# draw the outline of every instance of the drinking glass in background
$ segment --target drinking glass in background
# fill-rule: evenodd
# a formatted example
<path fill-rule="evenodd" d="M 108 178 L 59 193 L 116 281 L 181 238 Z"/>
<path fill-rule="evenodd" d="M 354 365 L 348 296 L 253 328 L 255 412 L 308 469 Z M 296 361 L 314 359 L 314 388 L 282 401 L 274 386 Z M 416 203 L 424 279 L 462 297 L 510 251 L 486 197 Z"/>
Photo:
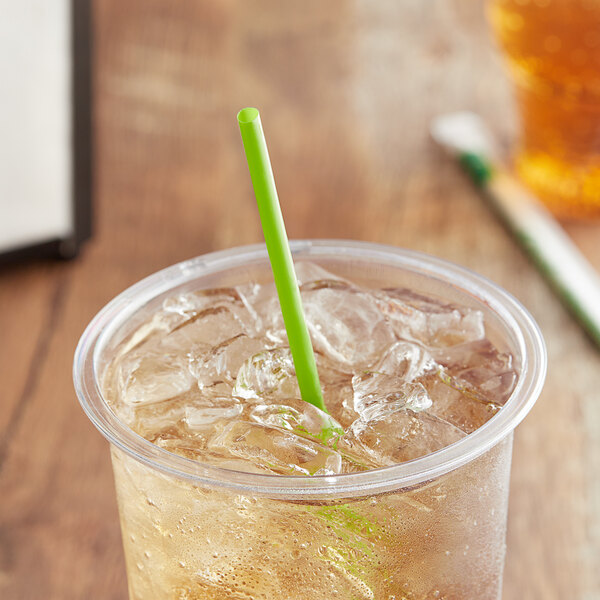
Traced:
<path fill-rule="evenodd" d="M 496 35 L 505 55 L 514 84 L 521 122 L 521 136 L 515 159 L 517 173 L 528 187 L 560 218 L 600 218 L 600 2 L 596 0 L 490 0 L 489 14 Z"/>

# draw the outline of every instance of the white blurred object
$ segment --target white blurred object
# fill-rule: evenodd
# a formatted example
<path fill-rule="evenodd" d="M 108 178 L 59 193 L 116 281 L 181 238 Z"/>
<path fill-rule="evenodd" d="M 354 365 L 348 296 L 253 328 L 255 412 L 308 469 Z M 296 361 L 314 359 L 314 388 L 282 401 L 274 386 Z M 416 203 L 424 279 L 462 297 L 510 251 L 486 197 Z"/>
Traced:
<path fill-rule="evenodd" d="M 76 197 L 75 191 L 80 185 L 76 176 L 75 146 L 79 143 L 74 128 L 74 76 L 72 42 L 75 2 L 67 0 L 0 0 L 0 69 L 2 84 L 0 119 L 0 254 L 42 244 L 55 243 L 58 252 L 66 255 L 74 253 L 78 244 L 88 234 L 80 232 L 81 220 L 77 216 L 77 203 L 89 201 L 89 180 L 87 198 Z M 89 159 L 89 150 L 83 154 Z"/>

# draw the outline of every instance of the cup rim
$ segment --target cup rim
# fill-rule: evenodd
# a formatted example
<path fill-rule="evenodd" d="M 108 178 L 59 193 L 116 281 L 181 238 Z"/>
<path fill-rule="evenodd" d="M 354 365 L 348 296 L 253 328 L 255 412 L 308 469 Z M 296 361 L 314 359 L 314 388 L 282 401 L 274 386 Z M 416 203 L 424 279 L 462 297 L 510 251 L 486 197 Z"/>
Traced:
<path fill-rule="evenodd" d="M 204 255 L 172 265 L 147 277 L 123 291 L 99 311 L 86 328 L 76 348 L 73 366 L 74 386 L 81 406 L 93 424 L 111 444 L 141 462 L 164 473 L 202 485 L 227 487 L 241 492 L 284 498 L 356 497 L 411 487 L 436 478 L 469 462 L 484 453 L 510 434 L 526 415 L 539 397 L 546 376 L 547 356 L 544 341 L 538 326 L 527 310 L 510 294 L 486 278 L 451 262 L 419 252 L 374 243 L 343 240 L 293 240 L 290 245 L 294 258 L 356 258 L 397 267 L 444 282 L 474 298 L 495 313 L 512 337 L 522 359 L 521 372 L 511 396 L 497 414 L 475 431 L 453 444 L 435 452 L 406 462 L 365 472 L 308 477 L 240 472 L 203 464 L 169 452 L 155 445 L 134 432 L 114 415 L 103 396 L 98 382 L 96 366 L 103 348 L 117 329 L 150 300 L 174 287 L 223 270 L 268 261 L 265 244 L 258 244 L 233 248 Z"/>

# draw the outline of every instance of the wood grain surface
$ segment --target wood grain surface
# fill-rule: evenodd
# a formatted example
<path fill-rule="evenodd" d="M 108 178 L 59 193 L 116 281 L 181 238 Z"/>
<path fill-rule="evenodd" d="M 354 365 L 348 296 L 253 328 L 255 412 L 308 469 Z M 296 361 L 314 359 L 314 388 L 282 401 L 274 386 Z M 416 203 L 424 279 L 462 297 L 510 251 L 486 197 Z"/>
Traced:
<path fill-rule="evenodd" d="M 549 346 L 549 372 L 544 395 L 515 435 L 504 600 L 596 600 L 600 598 L 600 356 L 456 166 L 428 140 L 427 127 L 433 115 L 464 107 L 484 114 L 506 147 L 516 131 L 509 90 L 488 36 L 482 3 L 474 0 L 376 0 L 234 1 L 100 0 L 95 7 L 95 235 L 80 257 L 71 263 L 36 262 L 0 270 L 0 596 L 3 600 L 56 599 L 125 599 L 128 595 L 107 443 L 90 425 L 77 403 L 69 374 L 78 337 L 93 314 L 117 293 L 154 270 L 205 252 L 262 240 L 235 117 L 238 109 L 249 104 L 260 107 L 290 237 L 354 238 L 414 248 L 458 262 L 493 279 L 520 299 L 538 320 Z M 572 225 L 568 229 L 590 260 L 600 269 L 600 226 Z"/>

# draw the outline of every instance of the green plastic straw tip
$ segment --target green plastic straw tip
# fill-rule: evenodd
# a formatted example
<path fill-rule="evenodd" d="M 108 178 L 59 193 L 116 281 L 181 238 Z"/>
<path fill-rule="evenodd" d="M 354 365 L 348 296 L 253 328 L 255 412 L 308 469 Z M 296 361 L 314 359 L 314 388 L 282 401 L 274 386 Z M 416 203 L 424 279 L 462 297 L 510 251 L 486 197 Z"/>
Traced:
<path fill-rule="evenodd" d="M 327 412 L 324 403 L 313 350 L 305 320 L 301 299 L 274 179 L 259 113 L 256 108 L 244 108 L 238 114 L 238 121 L 251 177 L 270 261 L 302 399 Z"/>
<path fill-rule="evenodd" d="M 251 123 L 257 119 L 260 119 L 259 115 L 259 111 L 255 108 L 251 107 L 247 107 L 239 111 L 238 116 L 238 121 L 240 124 L 240 126 Z"/>

